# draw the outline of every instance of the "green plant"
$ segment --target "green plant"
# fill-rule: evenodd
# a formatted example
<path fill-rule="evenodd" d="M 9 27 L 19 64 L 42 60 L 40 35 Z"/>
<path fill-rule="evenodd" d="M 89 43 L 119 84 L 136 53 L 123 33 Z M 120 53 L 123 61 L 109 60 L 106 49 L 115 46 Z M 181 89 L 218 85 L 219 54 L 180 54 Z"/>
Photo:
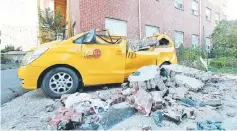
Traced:
<path fill-rule="evenodd" d="M 216 26 L 212 35 L 213 53 L 215 58 L 224 57 L 233 57 L 237 58 L 237 21 L 229 21 L 223 20 Z"/>
<path fill-rule="evenodd" d="M 234 57 L 219 57 L 221 58 L 216 58 L 211 60 L 210 65 L 210 66 L 219 68 L 230 67 L 236 67 L 237 69 L 237 59 Z"/>
<path fill-rule="evenodd" d="M 182 45 L 177 49 L 179 53 L 178 54 L 178 58 L 179 64 L 181 64 L 189 67 L 196 68 L 201 70 L 205 70 L 205 69 L 201 63 L 200 61 L 200 57 L 205 58 L 207 58 L 207 53 L 200 48 L 199 46 L 195 47 L 185 47 Z"/>
<path fill-rule="evenodd" d="M 182 60 L 189 61 L 194 61 L 200 58 L 200 56 L 204 58 L 207 58 L 207 53 L 200 48 L 199 46 L 197 47 L 185 47 L 182 45 L 178 48 L 179 52 L 179 56 L 178 57 L 180 61 L 184 61 Z"/>
<path fill-rule="evenodd" d="M 57 34 L 60 33 L 64 33 L 65 31 L 65 25 L 61 23 L 64 17 L 60 12 L 60 8 L 57 8 L 55 12 L 50 9 L 51 8 L 46 8 L 44 11 L 40 10 L 39 13 L 39 17 L 40 29 L 42 33 L 42 35 L 40 37 L 43 43 L 52 41 L 57 39 Z"/>

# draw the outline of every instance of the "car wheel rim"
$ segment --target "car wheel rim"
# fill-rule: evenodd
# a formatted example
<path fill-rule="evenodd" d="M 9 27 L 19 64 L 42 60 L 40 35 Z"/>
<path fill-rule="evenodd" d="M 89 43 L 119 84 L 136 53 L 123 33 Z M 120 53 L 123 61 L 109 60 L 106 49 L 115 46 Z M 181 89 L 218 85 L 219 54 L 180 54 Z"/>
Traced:
<path fill-rule="evenodd" d="M 62 72 L 60 72 L 55 74 L 50 78 L 49 82 L 49 86 L 52 91 L 58 94 L 63 94 L 69 91 L 73 86 L 73 80 L 71 76 L 72 75 L 67 74 L 69 73 Z"/>

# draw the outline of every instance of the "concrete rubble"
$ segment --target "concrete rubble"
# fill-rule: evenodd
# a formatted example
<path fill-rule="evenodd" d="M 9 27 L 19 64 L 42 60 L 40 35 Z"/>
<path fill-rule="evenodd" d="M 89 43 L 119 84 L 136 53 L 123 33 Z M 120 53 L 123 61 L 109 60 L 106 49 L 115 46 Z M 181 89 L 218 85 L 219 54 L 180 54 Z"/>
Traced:
<path fill-rule="evenodd" d="M 207 77 L 201 77 L 200 71 L 196 70 L 193 73 L 188 70 L 181 70 L 177 67 L 168 66 L 160 67 L 151 65 L 142 67 L 128 77 L 129 83 L 123 83 L 121 86 L 122 88 L 113 92 L 106 93 L 102 91 L 97 91 L 95 95 L 90 95 L 86 93 L 77 93 L 70 95 L 62 96 L 61 101 L 64 106 L 49 123 L 49 129 L 72 129 L 95 130 L 100 129 L 107 130 L 125 119 L 134 115 L 136 111 L 141 115 L 152 116 L 156 125 L 161 127 L 164 120 L 172 122 L 178 125 L 182 123 L 186 119 L 190 119 L 194 120 L 201 110 L 206 108 L 222 106 L 220 92 L 211 90 L 205 90 L 204 88 L 213 83 L 217 82 L 222 79 L 210 74 L 204 75 Z M 196 127 L 206 129 L 204 123 L 197 123 L 200 127 Z M 146 126 L 141 130 L 151 130 L 150 126 Z M 234 114 L 227 113 L 228 117 Z M 55 125 L 59 125 L 56 128 Z"/>
<path fill-rule="evenodd" d="M 39 119 L 48 125 L 43 129 L 53 130 L 110 130 L 114 129 L 129 130 L 142 130 L 175 129 L 202 130 L 222 130 L 227 128 L 232 129 L 237 129 L 237 122 L 232 119 L 236 119 L 237 113 L 235 109 L 237 106 L 237 101 L 230 94 L 237 91 L 234 87 L 237 83 L 232 82 L 228 85 L 223 83 L 228 81 L 226 79 L 214 74 L 193 69 L 177 65 L 171 65 L 162 67 L 154 66 L 146 66 L 139 69 L 128 77 L 128 82 L 122 84 L 120 88 L 112 89 L 105 89 L 91 93 L 76 93 L 68 95 L 63 95 L 59 101 L 60 107 L 51 102 L 44 106 L 43 112 L 52 114 Z M 14 128 L 6 128 L 10 130 Z M 229 124 L 231 120 L 232 125 Z"/>

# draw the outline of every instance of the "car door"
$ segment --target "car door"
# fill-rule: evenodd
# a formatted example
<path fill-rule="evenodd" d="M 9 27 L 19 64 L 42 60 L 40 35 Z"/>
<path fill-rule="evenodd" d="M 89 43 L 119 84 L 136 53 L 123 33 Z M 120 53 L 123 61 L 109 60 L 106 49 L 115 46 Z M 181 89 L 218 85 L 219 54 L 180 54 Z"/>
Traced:
<path fill-rule="evenodd" d="M 144 66 L 149 65 L 156 65 L 156 62 L 157 52 L 151 51 L 142 51 L 134 52 L 131 50 L 129 50 L 127 54 L 126 65 L 126 70 L 125 77 L 129 77 L 127 76 L 134 72 L 138 69 Z"/>
<path fill-rule="evenodd" d="M 124 80 L 125 63 L 126 53 L 126 48 L 122 48 L 123 44 L 111 44 L 105 43 L 101 44 L 95 43 L 91 43 L 89 44 L 83 44 L 82 47 L 82 62 L 84 70 L 86 70 L 85 78 L 83 78 L 83 81 L 89 85 L 107 84 L 114 83 L 122 83 Z"/>

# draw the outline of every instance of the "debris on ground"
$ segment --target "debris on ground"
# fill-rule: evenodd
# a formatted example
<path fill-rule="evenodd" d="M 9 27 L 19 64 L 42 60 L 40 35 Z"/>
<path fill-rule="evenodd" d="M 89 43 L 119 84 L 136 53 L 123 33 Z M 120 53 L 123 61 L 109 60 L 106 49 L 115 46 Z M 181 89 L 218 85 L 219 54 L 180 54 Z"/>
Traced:
<path fill-rule="evenodd" d="M 219 121 L 205 121 L 203 122 L 197 122 L 197 129 L 200 130 L 224 130 L 226 129 L 222 128 L 221 124 L 223 123 Z"/>
<path fill-rule="evenodd" d="M 237 129 L 237 126 L 232 128 L 230 125 L 237 125 L 237 119 L 229 121 L 236 116 L 237 112 L 234 107 L 237 107 L 237 101 L 235 98 L 237 81 L 227 79 L 211 73 L 176 65 L 167 65 L 160 67 L 151 65 L 142 67 L 128 77 L 128 82 L 121 84 L 121 87 L 115 88 L 103 88 L 94 92 L 78 93 L 63 95 L 60 100 L 52 100 L 46 97 L 41 97 L 42 93 L 37 94 L 38 90 L 30 92 L 2 106 L 2 129 L 13 129 L 52 130 L 100 130 L 137 129 L 146 131 L 151 130 L 172 129 L 216 130 L 233 129 Z M 20 103 L 23 105 L 11 110 L 11 108 Z"/>

